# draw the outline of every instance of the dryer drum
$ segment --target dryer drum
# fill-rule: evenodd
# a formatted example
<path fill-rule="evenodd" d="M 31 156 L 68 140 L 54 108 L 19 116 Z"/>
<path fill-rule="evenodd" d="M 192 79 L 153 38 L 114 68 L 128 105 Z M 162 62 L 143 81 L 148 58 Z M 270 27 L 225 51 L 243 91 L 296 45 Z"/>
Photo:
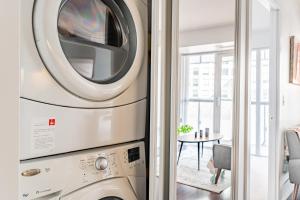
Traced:
<path fill-rule="evenodd" d="M 112 83 L 123 77 L 128 71 L 133 62 L 136 51 L 136 32 L 134 23 L 132 17 L 128 8 L 123 1 L 107 0 L 68 0 L 61 3 L 58 19 L 58 29 L 60 42 L 64 53 L 72 66 L 78 73 L 87 79 L 97 83 Z"/>

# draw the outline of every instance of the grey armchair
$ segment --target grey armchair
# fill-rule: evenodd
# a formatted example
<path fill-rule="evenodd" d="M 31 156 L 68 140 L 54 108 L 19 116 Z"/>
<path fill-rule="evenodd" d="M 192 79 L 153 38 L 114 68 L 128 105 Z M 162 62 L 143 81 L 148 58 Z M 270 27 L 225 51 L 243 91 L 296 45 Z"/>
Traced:
<path fill-rule="evenodd" d="M 215 181 L 215 184 L 217 184 L 221 173 L 222 169 L 231 170 L 231 147 L 227 145 L 225 145 L 215 144 L 213 147 L 213 159 L 215 168 L 217 168 L 217 173 Z"/>
<path fill-rule="evenodd" d="M 288 146 L 289 154 L 289 161 L 288 165 L 289 171 L 289 178 L 291 183 L 294 184 L 294 189 L 292 197 L 293 200 L 296 200 L 297 198 L 300 181 L 300 139 L 298 135 L 295 131 L 287 131 L 286 136 Z"/>

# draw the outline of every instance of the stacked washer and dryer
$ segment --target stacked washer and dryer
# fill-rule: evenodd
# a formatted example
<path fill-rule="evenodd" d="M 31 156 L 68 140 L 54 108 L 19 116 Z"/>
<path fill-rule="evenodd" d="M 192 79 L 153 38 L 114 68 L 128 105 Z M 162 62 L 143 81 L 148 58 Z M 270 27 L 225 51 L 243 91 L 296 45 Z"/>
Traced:
<path fill-rule="evenodd" d="M 147 97 L 147 74 L 148 70 L 147 55 L 147 18 L 147 2 L 141 0 L 27 0 L 22 2 L 21 11 L 21 95 L 20 104 L 21 110 L 20 153 L 21 157 L 20 172 L 20 199 L 67 200 L 141 200 L 146 199 L 146 186 L 145 149 L 143 140 L 145 136 Z"/>

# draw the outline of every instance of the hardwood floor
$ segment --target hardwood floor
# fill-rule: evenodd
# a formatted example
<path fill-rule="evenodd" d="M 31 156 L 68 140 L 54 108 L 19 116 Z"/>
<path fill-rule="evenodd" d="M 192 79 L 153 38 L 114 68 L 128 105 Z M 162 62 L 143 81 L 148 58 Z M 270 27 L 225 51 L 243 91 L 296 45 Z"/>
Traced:
<path fill-rule="evenodd" d="M 211 192 L 203 190 L 193 187 L 178 183 L 177 184 L 177 200 L 230 200 L 230 197 L 231 189 L 229 188 L 224 191 L 220 194 L 218 194 Z"/>

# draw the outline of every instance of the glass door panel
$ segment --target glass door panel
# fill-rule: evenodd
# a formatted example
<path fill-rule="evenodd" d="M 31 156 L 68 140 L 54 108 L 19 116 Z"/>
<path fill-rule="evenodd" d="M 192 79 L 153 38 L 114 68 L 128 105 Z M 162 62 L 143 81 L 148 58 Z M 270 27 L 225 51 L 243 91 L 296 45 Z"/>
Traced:
<path fill-rule="evenodd" d="M 225 140 L 231 141 L 232 137 L 232 111 L 233 89 L 234 58 L 232 54 L 216 53 L 212 53 L 210 54 L 206 54 L 184 55 L 183 58 L 182 81 L 184 85 L 181 92 L 182 98 L 180 111 L 181 113 L 180 118 L 181 124 L 188 124 L 194 127 L 194 131 L 204 130 L 205 128 L 209 128 L 211 132 L 220 133 L 223 135 Z"/>
<path fill-rule="evenodd" d="M 183 71 L 184 77 L 182 77 L 184 85 L 182 95 L 183 93 L 182 107 L 181 112 L 181 122 L 193 126 L 194 130 L 197 131 L 201 129 L 209 128 L 211 130 L 213 129 L 214 107 L 214 86 L 215 78 L 214 80 L 215 72 L 215 54 L 197 54 L 195 55 L 185 55 L 183 59 L 185 60 L 182 71 Z"/>
<path fill-rule="evenodd" d="M 269 49 L 257 49 L 252 51 L 252 56 L 251 79 L 251 139 L 251 154 L 254 154 L 258 156 L 268 156 L 268 146 L 269 124 L 269 61 Z"/>
<path fill-rule="evenodd" d="M 271 91 L 276 90 L 276 86 L 270 82 L 270 74 L 274 74 L 275 66 L 270 64 L 272 58 L 277 56 L 270 54 L 276 51 L 272 47 L 272 43 L 276 44 L 276 41 L 271 41 L 274 35 L 273 27 L 272 17 L 271 13 L 273 10 L 263 5 L 260 1 L 254 0 L 252 3 L 252 29 L 251 31 L 252 37 L 251 76 L 251 86 L 250 129 L 250 136 L 249 165 L 249 185 L 250 189 L 249 194 L 250 200 L 274 199 L 275 185 L 273 177 L 275 173 L 275 168 L 274 163 L 276 163 L 275 159 L 270 156 L 274 150 L 270 148 L 269 140 L 277 136 L 269 134 L 273 134 L 269 131 L 271 127 L 270 121 L 270 105 L 274 105 L 275 99 L 270 97 Z M 265 20 L 264 28 L 258 30 L 256 26 L 261 25 L 261 19 Z"/>
<path fill-rule="evenodd" d="M 263 199 L 268 199 L 268 169 L 269 135 L 269 93 L 270 89 L 269 76 L 270 63 L 269 56 L 269 49 L 263 48 L 261 49 L 256 49 L 252 50 L 251 82 L 251 105 L 250 109 L 251 114 L 250 123 L 250 145 L 250 200 Z"/>
<path fill-rule="evenodd" d="M 184 124 L 188 124 L 192 126 L 193 127 L 197 130 L 199 125 L 199 119 L 198 108 L 199 110 L 198 106 L 198 102 L 193 102 L 187 101 L 185 104 L 186 116 Z"/>
<path fill-rule="evenodd" d="M 213 128 L 213 102 L 199 102 L 198 104 L 200 108 L 199 111 L 200 115 L 199 120 L 200 118 L 200 129 L 210 128 L 208 129 L 212 130 Z"/>
<path fill-rule="evenodd" d="M 221 115 L 220 122 L 220 131 L 224 137 L 224 140 L 231 141 L 232 139 L 232 112 L 233 106 L 232 108 L 233 92 L 233 86 L 234 64 L 234 57 L 231 55 L 225 55 L 227 56 L 222 56 L 221 77 L 221 106 L 220 111 Z"/>

